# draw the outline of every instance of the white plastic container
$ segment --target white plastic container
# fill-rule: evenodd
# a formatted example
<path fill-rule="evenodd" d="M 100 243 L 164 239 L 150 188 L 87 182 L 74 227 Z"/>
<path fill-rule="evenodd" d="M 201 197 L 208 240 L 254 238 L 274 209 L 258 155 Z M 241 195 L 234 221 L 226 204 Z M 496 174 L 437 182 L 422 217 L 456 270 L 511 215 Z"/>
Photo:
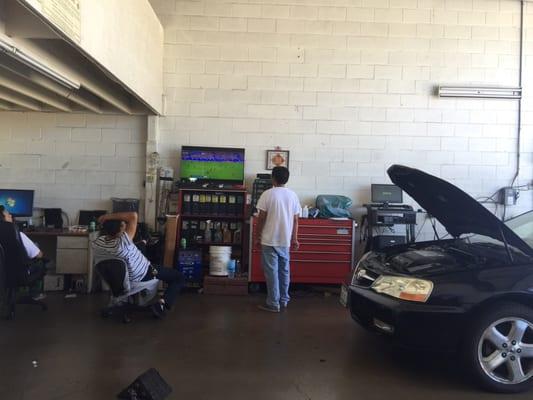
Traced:
<path fill-rule="evenodd" d="M 227 266 L 229 261 L 231 257 L 231 246 L 210 246 L 210 259 L 209 274 L 215 276 L 228 276 L 228 271 Z"/>
<path fill-rule="evenodd" d="M 305 205 L 302 209 L 301 219 L 302 218 L 308 218 L 309 216 L 309 210 L 307 205 Z"/>

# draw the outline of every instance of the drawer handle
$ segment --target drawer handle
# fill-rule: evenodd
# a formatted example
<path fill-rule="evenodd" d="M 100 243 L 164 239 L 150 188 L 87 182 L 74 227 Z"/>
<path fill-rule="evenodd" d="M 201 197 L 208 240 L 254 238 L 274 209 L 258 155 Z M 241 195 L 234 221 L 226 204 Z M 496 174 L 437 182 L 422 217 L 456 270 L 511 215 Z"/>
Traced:
<path fill-rule="evenodd" d="M 352 227 L 351 223 L 350 225 L 318 225 L 314 226 L 306 225 L 299 225 L 299 228 L 304 229 L 308 228 L 311 229 L 330 228 L 340 229 L 344 228 L 348 229 Z"/>
<path fill-rule="evenodd" d="M 351 255 L 351 252 L 336 252 L 318 251 L 302 251 L 298 250 L 293 252 L 296 254 L 334 254 L 347 255 Z"/>
<path fill-rule="evenodd" d="M 344 243 L 340 241 L 336 241 L 332 242 L 331 243 L 327 241 L 318 243 L 319 242 L 309 242 L 301 240 L 299 241 L 300 245 L 308 245 L 327 246 L 344 246 L 351 245 L 351 242 L 349 241 L 345 241 Z"/>
<path fill-rule="evenodd" d="M 350 237 L 350 235 L 348 234 L 313 234 L 299 233 L 298 236 L 309 237 L 317 237 L 321 238 L 326 237 L 334 237 L 332 238 L 341 237 Z"/>
<path fill-rule="evenodd" d="M 317 263 L 324 264 L 328 264 L 332 263 L 345 264 L 350 265 L 350 261 L 334 261 L 336 260 L 330 261 L 310 260 L 291 259 L 290 262 L 291 263 L 297 262 L 308 263 L 312 263 L 319 264 Z"/>

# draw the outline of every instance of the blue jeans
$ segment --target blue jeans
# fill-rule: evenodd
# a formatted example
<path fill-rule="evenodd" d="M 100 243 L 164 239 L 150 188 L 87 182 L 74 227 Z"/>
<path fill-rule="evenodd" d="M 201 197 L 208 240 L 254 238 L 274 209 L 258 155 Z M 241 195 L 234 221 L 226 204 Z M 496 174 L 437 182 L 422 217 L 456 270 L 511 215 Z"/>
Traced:
<path fill-rule="evenodd" d="M 147 281 L 156 278 L 166 283 L 167 287 L 164 293 L 164 297 L 165 302 L 168 307 L 172 307 L 182 287 L 184 282 L 183 277 L 180 272 L 176 269 L 163 267 L 164 266 L 159 266 L 155 269 L 159 272 L 154 276 L 150 267 L 142 281 Z"/>
<path fill-rule="evenodd" d="M 290 299 L 288 291 L 290 282 L 290 272 L 289 263 L 290 255 L 288 247 L 273 247 L 262 245 L 262 264 L 267 286 L 267 297 L 266 304 L 272 307 L 279 308 L 281 303 L 286 305 Z"/>

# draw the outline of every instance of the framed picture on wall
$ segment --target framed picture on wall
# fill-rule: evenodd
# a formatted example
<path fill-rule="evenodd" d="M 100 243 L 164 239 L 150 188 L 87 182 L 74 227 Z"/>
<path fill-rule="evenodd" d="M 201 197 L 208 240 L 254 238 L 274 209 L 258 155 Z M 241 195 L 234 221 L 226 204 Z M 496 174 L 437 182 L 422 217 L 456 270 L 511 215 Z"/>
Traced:
<path fill-rule="evenodd" d="M 271 170 L 277 166 L 283 166 L 287 168 L 289 167 L 289 151 L 283 150 L 267 150 L 266 165 L 266 169 Z"/>

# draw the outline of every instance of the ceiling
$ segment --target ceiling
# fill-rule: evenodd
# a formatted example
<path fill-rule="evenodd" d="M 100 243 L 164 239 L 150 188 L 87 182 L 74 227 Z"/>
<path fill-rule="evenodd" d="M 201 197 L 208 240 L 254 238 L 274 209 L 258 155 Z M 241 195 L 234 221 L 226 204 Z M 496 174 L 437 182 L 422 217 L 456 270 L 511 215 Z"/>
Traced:
<path fill-rule="evenodd" d="M 15 0 L 0 0 L 0 110 L 21 111 L 111 113 L 150 115 L 156 114 L 152 108 L 104 69 L 61 37 L 55 30 Z"/>

